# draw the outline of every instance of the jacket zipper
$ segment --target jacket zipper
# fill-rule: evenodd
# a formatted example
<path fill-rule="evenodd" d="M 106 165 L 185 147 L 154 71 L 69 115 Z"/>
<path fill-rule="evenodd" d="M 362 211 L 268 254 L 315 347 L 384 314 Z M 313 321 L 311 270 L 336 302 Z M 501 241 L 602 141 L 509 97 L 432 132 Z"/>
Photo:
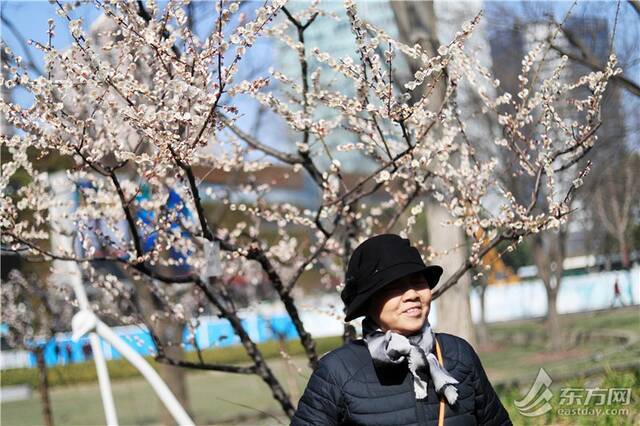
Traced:
<path fill-rule="evenodd" d="M 410 372 L 408 375 L 410 377 L 411 383 L 412 395 L 414 399 L 415 403 L 415 407 L 418 421 L 418 425 L 427 426 L 427 421 L 426 416 L 424 410 L 424 405 L 416 397 L 414 385 L 413 380 L 414 380 L 413 376 Z"/>

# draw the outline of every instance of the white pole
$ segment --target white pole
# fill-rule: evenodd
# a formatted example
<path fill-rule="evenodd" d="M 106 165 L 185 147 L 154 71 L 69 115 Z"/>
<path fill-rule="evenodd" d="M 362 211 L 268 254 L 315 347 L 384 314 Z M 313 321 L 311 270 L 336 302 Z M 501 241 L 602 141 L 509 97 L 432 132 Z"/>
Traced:
<path fill-rule="evenodd" d="M 98 377 L 98 381 L 104 409 L 107 425 L 117 426 L 118 422 L 115 405 L 111 388 L 109 375 L 105 359 L 101 348 L 99 336 L 95 333 L 90 333 L 89 337 L 92 350 L 94 356 L 94 360 Z"/>
<path fill-rule="evenodd" d="M 60 278 L 70 283 L 75 293 L 80 310 L 74 315 L 72 323 L 73 337 L 76 341 L 83 335 L 88 333 L 96 367 L 106 420 L 109 426 L 117 426 L 118 422 L 107 367 L 100 343 L 99 336 L 106 340 L 140 371 L 179 425 L 192 426 L 193 422 L 187 413 L 168 387 L 153 368 L 142 357 L 120 338 L 105 324 L 100 321 L 91 310 L 78 266 L 75 262 L 54 260 L 54 269 Z M 57 173 L 50 177 L 51 185 L 56 195 L 54 205 L 49 208 L 52 228 L 51 235 L 51 244 L 54 252 L 69 253 L 74 253 L 73 240 L 69 235 L 73 235 L 73 225 L 70 220 L 64 218 L 64 214 L 72 211 L 74 207 L 72 199 L 74 192 L 74 188 L 70 181 L 61 173 Z"/>
<path fill-rule="evenodd" d="M 73 338 L 77 340 L 84 334 L 94 330 L 126 358 L 135 367 L 140 371 L 179 425 L 184 426 L 191 426 L 195 424 L 172 392 L 158 374 L 141 355 L 135 351 L 123 340 L 118 336 L 105 324 L 101 321 L 89 310 L 85 310 L 77 313 L 73 319 Z"/>
<path fill-rule="evenodd" d="M 74 253 L 73 242 L 71 235 L 73 226 L 70 220 L 63 217 L 64 213 L 68 213 L 73 210 L 73 198 L 75 190 L 70 181 L 65 176 L 63 171 L 50 175 L 51 187 L 55 193 L 54 206 L 50 207 L 51 233 L 51 245 L 54 252 L 59 250 L 65 253 Z M 117 416 L 107 367 L 98 336 L 94 333 L 90 333 L 89 338 L 96 368 L 107 426 L 118 426 Z M 53 264 L 55 273 L 70 283 L 74 291 L 80 310 L 90 309 L 87 296 L 83 284 L 79 269 L 75 262 L 69 261 L 55 260 Z"/>

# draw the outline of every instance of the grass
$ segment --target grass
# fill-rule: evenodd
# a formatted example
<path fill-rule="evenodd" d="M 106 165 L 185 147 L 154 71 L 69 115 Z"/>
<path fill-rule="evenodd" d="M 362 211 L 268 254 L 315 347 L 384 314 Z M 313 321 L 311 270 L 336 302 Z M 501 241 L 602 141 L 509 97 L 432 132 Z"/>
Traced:
<path fill-rule="evenodd" d="M 535 376 L 539 368 L 544 367 L 550 375 L 564 375 L 568 372 L 586 370 L 599 364 L 592 358 L 598 354 L 605 354 L 621 346 L 614 338 L 597 337 L 577 345 L 568 340 L 562 351 L 550 351 L 546 349 L 546 326 L 542 320 L 528 320 L 509 323 L 496 324 L 490 327 L 490 334 L 495 345 L 480 353 L 488 374 L 494 381 L 501 382 L 524 376 Z M 636 307 L 609 311 L 601 311 L 561 316 L 561 323 L 566 336 L 574 335 L 580 331 L 608 331 L 614 334 L 625 333 L 634 334 L 640 338 L 640 310 Z M 608 356 L 602 361 L 602 365 L 609 363 L 621 363 L 637 360 L 640 349 L 640 341 L 625 350 Z M 515 344 L 514 341 L 523 341 L 522 335 L 527 336 L 527 344 Z"/>
<path fill-rule="evenodd" d="M 639 342 L 623 351 L 605 356 L 602 360 L 594 361 L 593 356 L 616 348 L 620 344 L 608 339 L 593 339 L 576 346 L 568 343 L 561 353 L 546 351 L 544 340 L 545 331 L 544 324 L 538 320 L 490 325 L 490 333 L 494 344 L 479 352 L 486 370 L 515 424 L 543 425 L 550 424 L 603 424 L 633 424 L 639 420 L 640 373 L 636 367 L 625 371 L 610 371 L 596 376 L 553 383 L 553 405 L 557 407 L 560 387 L 568 385 L 582 387 L 633 387 L 631 404 L 626 406 L 635 417 L 574 417 L 560 416 L 554 411 L 542 417 L 531 419 L 520 416 L 512 401 L 521 399 L 541 366 L 553 377 L 585 371 L 590 368 L 637 361 L 640 350 Z M 288 424 L 267 386 L 258 377 L 212 372 L 190 372 L 187 376 L 187 386 L 191 403 L 191 411 L 198 424 L 229 425 L 233 424 L 252 425 Z M 104 424 L 104 417 L 96 383 L 55 387 L 51 392 L 54 417 L 57 425 L 83 425 Z M 121 425 L 140 425 L 159 424 L 159 403 L 146 382 L 139 378 L 114 381 L 113 388 Z M 624 330 L 638 334 L 640 330 L 640 311 L 635 307 L 602 312 L 562 316 L 563 327 L 570 334 L 582 330 Z M 40 404 L 36 392 L 30 400 L 2 404 L 1 422 L 3 426 L 41 424 Z M 302 355 L 292 357 L 293 364 L 300 369 L 301 374 L 288 374 L 286 363 L 282 359 L 274 358 L 268 362 L 296 403 L 311 372 Z M 318 339 L 318 352 L 322 354 L 341 342 L 339 338 Z M 231 353 L 209 353 L 208 357 L 230 357 Z M 510 385 L 514 378 L 522 378 L 520 387 Z M 300 346 L 291 342 L 290 353 L 294 353 Z M 524 341 L 522 335 L 528 339 L 525 344 L 515 343 Z"/>
<path fill-rule="evenodd" d="M 84 362 L 67 365 L 61 365 L 48 368 L 48 380 L 51 387 L 66 386 L 83 383 L 92 383 L 98 380 L 94 362 Z M 223 364 L 247 362 L 251 360 L 242 346 L 236 345 L 234 346 L 203 350 L 202 354 L 205 362 Z M 33 368 L 18 368 L 3 371 L 0 375 L 0 382 L 2 386 L 25 384 L 36 387 L 38 383 L 38 371 Z M 115 381 L 137 377 L 141 377 L 140 373 L 127 361 L 123 359 L 107 361 L 111 379 Z M 343 344 L 340 336 L 316 338 L 316 347 L 319 354 L 333 349 Z M 275 341 L 257 344 L 266 359 L 280 358 L 280 343 Z M 285 351 L 292 356 L 304 354 L 304 350 L 298 340 L 285 341 Z M 187 361 L 198 362 L 197 354 L 193 351 L 186 354 Z M 147 360 L 155 369 L 158 365 L 152 357 L 146 356 Z"/>
<path fill-rule="evenodd" d="M 269 387 L 255 376 L 236 375 L 213 372 L 202 372 L 187 375 L 187 385 L 191 406 L 191 412 L 195 417 L 197 424 L 217 424 L 242 418 L 255 418 L 262 411 L 270 411 L 279 414 L 270 393 Z M 96 425 L 105 423 L 103 411 L 96 384 L 79 384 L 71 386 L 54 388 L 51 392 L 53 412 L 56 425 Z M 142 425 L 159 424 L 159 403 L 148 384 L 140 378 L 113 382 L 113 392 L 119 420 L 121 425 Z M 43 424 L 38 396 L 35 392 L 32 399 L 2 404 L 1 422 L 3 426 L 18 425 L 22 426 Z M 270 365 L 279 379 L 286 383 L 285 362 L 273 360 Z M 302 390 L 306 382 L 306 378 L 301 376 L 297 378 L 297 386 Z M 260 424 L 270 423 L 261 419 Z M 274 419 L 273 424 L 278 424 Z"/>

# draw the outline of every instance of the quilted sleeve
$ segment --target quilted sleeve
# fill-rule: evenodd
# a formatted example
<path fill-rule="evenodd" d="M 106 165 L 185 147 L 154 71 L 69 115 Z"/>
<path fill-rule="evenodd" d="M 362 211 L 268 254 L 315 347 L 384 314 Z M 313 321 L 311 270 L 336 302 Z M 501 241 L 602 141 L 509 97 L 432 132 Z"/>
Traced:
<path fill-rule="evenodd" d="M 311 376 L 304 392 L 299 401 L 297 409 L 291 421 L 291 426 L 308 426 L 337 425 L 341 424 L 342 415 L 343 399 L 342 393 L 340 388 L 336 383 L 330 373 L 330 367 L 325 363 L 320 362 L 318 367 Z"/>
<path fill-rule="evenodd" d="M 507 412 L 489 381 L 479 358 L 473 347 L 469 345 L 474 363 L 475 377 L 474 383 L 476 398 L 475 404 L 476 408 L 475 413 L 476 418 L 479 425 L 495 426 L 512 425 L 512 423 Z"/>

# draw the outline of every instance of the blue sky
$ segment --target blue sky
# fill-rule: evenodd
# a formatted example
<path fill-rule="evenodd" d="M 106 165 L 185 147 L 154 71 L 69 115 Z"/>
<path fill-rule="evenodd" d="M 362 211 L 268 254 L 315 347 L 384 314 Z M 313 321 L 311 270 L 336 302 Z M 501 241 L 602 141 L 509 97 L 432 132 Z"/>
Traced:
<path fill-rule="evenodd" d="M 45 43 L 47 39 L 47 22 L 49 18 L 53 18 L 56 24 L 56 34 L 54 43 L 58 47 L 65 47 L 71 42 L 71 38 L 66 28 L 66 20 L 55 13 L 58 7 L 47 0 L 0 0 L 0 8 L 4 17 L 10 20 L 25 39 L 33 39 Z M 618 19 L 618 31 L 616 39 L 616 46 L 618 50 L 628 48 L 631 40 L 636 39 L 640 36 L 637 30 L 640 25 L 640 17 L 623 1 Z M 594 2 L 583 1 L 578 3 L 573 12 L 574 16 L 593 14 L 600 16 L 604 15 L 613 27 L 616 9 L 616 1 Z M 99 10 L 89 3 L 78 8 L 73 13 L 75 17 L 83 17 L 85 29 L 89 27 L 90 23 L 99 15 Z M 3 39 L 22 56 L 25 56 L 15 35 L 10 29 L 2 25 L 0 29 Z M 494 7 L 505 7 L 512 10 L 516 13 L 522 13 L 522 2 L 485 2 L 485 10 Z M 561 19 L 573 2 L 567 1 L 552 2 L 554 13 L 557 19 Z M 640 81 L 640 59 L 629 76 L 635 77 L 635 81 Z M 507 21 L 492 19 L 489 12 L 485 19 L 490 20 L 487 25 L 498 26 Z M 32 54 L 42 66 L 42 56 L 37 49 L 31 48 Z M 204 24 L 200 24 L 197 32 L 204 33 L 206 29 Z M 161 8 L 166 1 L 159 1 Z M 544 2 L 533 2 L 541 6 Z M 195 2 L 201 4 L 207 2 Z"/>
<path fill-rule="evenodd" d="M 58 6 L 45 0 L 30 1 L 16 0 L 0 0 L 0 8 L 4 17 L 10 20 L 23 38 L 46 42 L 47 38 L 47 20 L 52 17 L 56 24 L 56 31 L 54 45 L 60 48 L 70 45 L 71 39 L 66 27 L 66 20 L 55 13 Z M 621 2 L 616 39 L 616 51 L 627 51 L 631 49 L 640 52 L 640 47 L 637 42 L 640 38 L 640 16 L 625 2 Z M 579 2 L 572 12 L 573 16 L 597 15 L 608 19 L 611 29 L 615 20 L 617 2 L 609 1 L 607 2 Z M 626 125 L 635 129 L 640 128 L 640 121 L 633 112 L 640 108 L 640 99 L 625 92 L 624 99 L 625 108 L 631 113 L 627 116 L 636 122 L 630 122 Z M 73 12 L 74 17 L 83 17 L 85 30 L 90 24 L 101 12 L 91 3 L 80 7 Z M 18 41 L 16 34 L 4 25 L 0 29 L 2 37 L 16 53 L 26 59 L 26 56 L 22 48 L 23 44 Z M 515 13 L 523 13 L 524 7 L 521 2 L 485 2 L 485 9 L 506 8 Z M 265 64 L 272 60 L 271 48 L 265 44 L 258 52 L 254 52 L 254 61 L 265 69 Z M 633 61 L 632 67 L 627 70 L 627 76 L 640 84 L 640 53 L 630 59 Z M 572 2 L 561 1 L 546 4 L 552 4 L 552 9 L 558 21 L 571 6 Z M 508 19 L 500 19 L 500 15 L 486 13 L 488 26 L 498 26 L 508 24 Z M 42 54 L 33 45 L 30 50 L 38 65 L 42 68 Z M 21 103 L 29 103 L 29 99 L 24 93 L 16 92 L 16 100 Z M 210 26 L 210 21 L 201 23 L 197 29 L 203 34 L 208 32 L 206 26 Z M 532 7 L 536 7 L 545 3 L 534 2 Z M 200 8 L 205 3 L 198 2 Z M 159 1 L 161 7 L 165 2 Z"/>
<path fill-rule="evenodd" d="M 4 24 L 1 28 L 2 39 L 11 47 L 15 54 L 27 59 L 24 49 L 28 49 L 39 68 L 43 68 L 43 53 L 34 46 L 28 46 L 18 38 L 25 40 L 31 39 L 46 44 L 48 39 L 47 32 L 49 18 L 53 18 L 56 26 L 53 45 L 60 49 L 70 45 L 73 40 L 67 28 L 67 20 L 56 13 L 59 8 L 57 4 L 53 4 L 43 0 L 36 1 L 0 0 L 3 17 L 8 19 L 13 25 L 17 31 L 13 31 Z M 262 74 L 268 69 L 269 61 L 272 56 L 271 48 L 268 43 L 259 41 L 254 49 L 250 50 L 251 54 L 243 59 L 243 64 L 248 65 L 246 69 L 257 70 Z M 87 32 L 91 24 L 100 14 L 100 10 L 92 4 L 85 4 L 72 11 L 71 18 L 83 18 L 83 27 Z M 282 140 L 281 129 L 274 127 L 273 122 L 262 120 L 260 131 L 267 134 L 266 138 L 271 139 L 275 135 L 274 141 Z M 252 126 L 255 115 L 250 113 L 255 107 L 247 104 L 240 108 L 245 115 L 239 121 L 239 125 L 247 130 Z M 31 95 L 16 85 L 13 99 L 24 106 L 28 106 L 32 101 Z M 208 34 L 216 21 L 203 19 L 196 22 L 196 31 L 200 34 Z M 167 1 L 158 1 L 160 11 Z M 208 2 L 199 2 L 200 7 L 207 3 L 213 7 L 214 3 Z M 30 70 L 29 74 L 36 77 L 37 73 Z"/>

